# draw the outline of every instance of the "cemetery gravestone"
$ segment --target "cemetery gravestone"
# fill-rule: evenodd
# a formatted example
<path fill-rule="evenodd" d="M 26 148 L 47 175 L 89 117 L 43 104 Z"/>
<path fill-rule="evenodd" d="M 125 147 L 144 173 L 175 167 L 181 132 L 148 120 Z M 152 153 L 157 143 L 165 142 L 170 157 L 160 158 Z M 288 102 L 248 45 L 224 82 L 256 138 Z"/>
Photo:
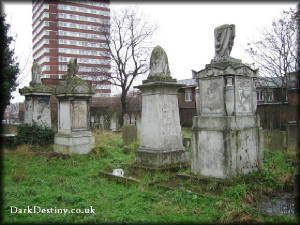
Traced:
<path fill-rule="evenodd" d="M 171 78 L 167 55 L 159 45 L 153 49 L 150 60 L 150 72 L 147 79 L 143 81 L 143 85 L 135 87 L 142 91 L 142 105 L 140 145 L 136 153 L 136 164 L 142 167 L 159 169 L 184 166 L 188 161 L 188 155 L 182 143 L 181 127 L 180 127 L 178 103 L 177 90 L 181 85 L 177 84 L 176 79 Z"/>
<path fill-rule="evenodd" d="M 197 116 L 193 117 L 192 138 L 192 154 L 191 173 L 195 175 L 200 175 L 220 178 L 224 178 L 240 174 L 245 174 L 263 167 L 263 133 L 256 116 L 256 90 L 254 80 L 257 76 L 257 71 L 242 63 L 241 60 L 230 57 L 230 53 L 232 48 L 235 35 L 235 25 L 223 25 L 215 29 L 215 57 L 204 69 L 197 72 L 193 72 L 193 78 L 197 79 L 198 92 L 197 101 Z"/>
<path fill-rule="evenodd" d="M 91 97 L 94 93 L 90 86 L 83 80 L 76 76 L 78 69 L 77 61 L 73 59 L 68 64 L 68 73 L 66 77 L 66 80 L 60 81 L 59 85 L 56 87 L 55 94 L 58 100 L 58 132 L 55 137 L 54 151 L 69 154 L 87 154 L 94 146 L 94 138 L 90 130 L 90 103 Z"/>
<path fill-rule="evenodd" d="M 137 141 L 137 130 L 135 125 L 125 125 L 127 126 L 123 126 L 123 131 L 122 136 L 124 145 L 128 145 Z"/>
<path fill-rule="evenodd" d="M 42 85 L 41 80 L 41 69 L 39 65 L 34 61 L 31 72 L 32 72 L 32 80 L 30 83 L 29 87 L 25 87 L 19 90 L 20 94 L 25 96 L 25 103 L 24 122 L 28 124 L 32 124 L 34 122 L 40 125 L 45 125 L 51 128 L 51 120 L 50 101 L 50 97 L 53 93 L 53 89 Z"/>
<path fill-rule="evenodd" d="M 111 117 L 110 128 L 112 131 L 118 131 L 119 129 L 118 121 L 118 117 L 117 113 L 113 113 Z"/>
<path fill-rule="evenodd" d="M 136 117 L 136 124 L 138 135 L 140 135 L 141 125 L 141 118 L 139 114 L 137 114 Z"/>
<path fill-rule="evenodd" d="M 127 114 L 124 114 L 123 119 L 124 126 L 130 125 L 130 118 L 129 114 L 125 113 Z"/>
<path fill-rule="evenodd" d="M 299 139 L 299 129 L 298 131 L 296 121 L 289 121 L 287 125 L 287 142 L 288 148 L 292 148 L 293 146 L 297 146 Z"/>
<path fill-rule="evenodd" d="M 277 130 L 272 130 L 271 134 L 270 149 L 273 150 L 284 150 L 286 147 L 286 133 L 285 131 Z"/>

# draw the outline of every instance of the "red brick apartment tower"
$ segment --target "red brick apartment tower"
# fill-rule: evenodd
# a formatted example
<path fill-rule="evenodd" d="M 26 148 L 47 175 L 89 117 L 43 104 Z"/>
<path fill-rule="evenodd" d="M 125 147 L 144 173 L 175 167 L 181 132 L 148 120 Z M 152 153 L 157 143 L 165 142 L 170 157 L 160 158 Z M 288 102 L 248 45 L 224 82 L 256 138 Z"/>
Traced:
<path fill-rule="evenodd" d="M 54 86 L 58 84 L 59 79 L 63 79 L 63 75 L 67 73 L 67 64 L 70 58 L 76 58 L 79 65 L 79 70 L 78 74 L 81 78 L 90 82 L 95 85 L 96 91 L 95 97 L 101 97 L 110 96 L 111 90 L 110 83 L 103 81 L 110 72 L 110 61 L 106 42 L 105 35 L 109 33 L 110 21 L 110 12 L 109 1 L 94 0 L 92 1 L 74 1 L 66 0 L 62 1 L 44 0 L 33 0 L 32 5 L 32 39 L 33 59 L 37 61 L 41 66 L 43 83 L 48 86 Z"/>

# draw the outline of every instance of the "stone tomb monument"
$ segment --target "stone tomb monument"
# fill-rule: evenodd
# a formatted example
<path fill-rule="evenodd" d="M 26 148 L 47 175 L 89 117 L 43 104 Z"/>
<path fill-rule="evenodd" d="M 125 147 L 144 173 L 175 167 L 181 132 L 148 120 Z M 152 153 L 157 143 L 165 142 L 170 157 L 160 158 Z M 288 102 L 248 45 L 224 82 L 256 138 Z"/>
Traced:
<path fill-rule="evenodd" d="M 254 80 L 257 76 L 257 71 L 242 63 L 241 60 L 230 57 L 230 53 L 232 48 L 235 35 L 235 25 L 223 25 L 215 29 L 215 57 L 204 69 L 198 72 L 193 72 L 193 78 L 197 79 L 198 90 L 197 101 L 197 116 L 193 117 L 192 138 L 192 152 L 191 173 L 195 175 L 200 175 L 220 178 L 224 178 L 240 174 L 245 174 L 263 167 L 263 134 L 256 116 L 256 89 Z"/>
<path fill-rule="evenodd" d="M 52 96 L 53 89 L 42 85 L 41 80 L 41 69 L 39 65 L 34 61 L 31 71 L 32 73 L 32 80 L 30 83 L 30 85 L 19 90 L 20 94 L 25 96 L 25 103 L 24 122 L 28 124 L 35 122 L 40 125 L 45 125 L 51 128 L 51 122 L 50 99 L 51 94 Z"/>
<path fill-rule="evenodd" d="M 60 81 L 59 85 L 56 87 L 55 94 L 58 100 L 58 132 L 55 137 L 54 151 L 69 154 L 75 153 L 76 154 L 87 154 L 94 146 L 94 138 L 90 130 L 90 101 L 91 97 L 94 93 L 91 87 L 83 80 L 76 76 L 79 67 L 76 59 L 71 59 L 68 65 L 68 71 L 66 76 L 66 80 Z"/>
<path fill-rule="evenodd" d="M 158 46 L 153 49 L 150 61 L 150 72 L 147 79 L 143 81 L 143 85 L 135 87 L 142 91 L 142 110 L 141 123 L 140 146 L 136 152 L 136 163 L 142 167 L 157 169 L 164 168 L 176 167 L 187 164 L 188 156 L 182 143 L 181 127 L 180 127 L 177 90 L 181 85 L 177 84 L 176 79 L 171 79 L 167 56 L 162 47 Z"/>

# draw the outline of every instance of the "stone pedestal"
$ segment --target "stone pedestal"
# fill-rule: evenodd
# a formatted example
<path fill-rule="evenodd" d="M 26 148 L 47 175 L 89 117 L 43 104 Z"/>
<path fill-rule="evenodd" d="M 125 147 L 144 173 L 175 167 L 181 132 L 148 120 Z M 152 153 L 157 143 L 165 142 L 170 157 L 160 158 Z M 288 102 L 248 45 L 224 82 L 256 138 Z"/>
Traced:
<path fill-rule="evenodd" d="M 51 118 L 50 101 L 50 97 L 52 94 L 52 89 L 44 86 L 40 84 L 36 84 L 34 85 L 30 85 L 29 87 L 25 87 L 19 90 L 20 94 L 21 94 L 26 97 L 25 98 L 24 122 L 28 124 L 32 124 L 34 122 L 38 124 L 39 125 L 45 125 L 51 128 Z"/>
<path fill-rule="evenodd" d="M 61 81 L 56 88 L 56 96 L 58 100 L 58 132 L 55 137 L 54 151 L 63 153 L 68 154 L 84 154 L 89 153 L 94 146 L 94 138 L 90 130 L 90 102 L 93 92 L 86 82 L 77 77 L 68 77 L 65 81 Z"/>
<path fill-rule="evenodd" d="M 176 79 L 171 78 L 168 62 L 168 58 L 164 50 L 160 46 L 156 46 L 152 52 L 150 60 L 150 72 L 147 79 L 143 81 L 143 85 L 137 86 L 142 92 L 142 110 L 141 121 L 140 146 L 136 153 L 136 163 L 142 167 L 157 169 L 164 168 L 171 168 L 185 166 L 188 161 L 188 155 L 182 143 L 182 137 L 179 117 L 178 100 L 177 96 L 179 87 L 183 86 L 176 83 Z"/>
<path fill-rule="evenodd" d="M 64 153 L 87 154 L 94 146 L 94 138 L 91 133 L 89 124 L 90 124 L 89 120 L 90 96 L 76 96 L 75 94 L 70 96 L 62 95 L 57 95 L 58 103 L 58 132 L 55 136 L 55 140 L 54 151 Z"/>
<path fill-rule="evenodd" d="M 150 82 L 137 87 L 142 91 L 142 110 L 141 123 L 140 146 L 136 153 L 136 162 L 144 167 L 155 168 L 166 168 L 182 166 L 186 164 L 188 160 L 188 156 L 182 143 L 182 138 L 179 115 L 177 91 L 180 86 L 175 82 L 163 82 L 157 81 L 155 82 Z"/>
<path fill-rule="evenodd" d="M 193 74 L 198 83 L 199 91 L 199 95 L 197 99 L 197 104 L 199 107 L 197 116 L 193 118 L 192 137 L 192 154 L 191 173 L 195 175 L 200 175 L 220 178 L 224 178 L 240 174 L 245 174 L 263 167 L 263 133 L 255 114 L 256 112 L 256 89 L 253 81 L 257 76 L 257 71 L 244 64 L 237 60 L 233 61 L 230 60 L 221 62 L 213 62 L 207 65 L 205 69 Z"/>

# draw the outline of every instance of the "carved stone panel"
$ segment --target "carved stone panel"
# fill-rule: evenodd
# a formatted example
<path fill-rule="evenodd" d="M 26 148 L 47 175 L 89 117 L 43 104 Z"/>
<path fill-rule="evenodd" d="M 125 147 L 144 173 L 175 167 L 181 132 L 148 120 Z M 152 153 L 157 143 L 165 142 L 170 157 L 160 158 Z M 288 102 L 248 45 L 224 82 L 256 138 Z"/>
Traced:
<path fill-rule="evenodd" d="M 236 110 L 238 114 L 245 114 L 252 113 L 251 107 L 252 103 L 252 88 L 251 79 L 241 78 L 236 77 L 236 105 L 237 109 Z"/>
<path fill-rule="evenodd" d="M 72 111 L 71 116 L 72 114 L 72 129 L 86 129 L 88 128 L 87 119 L 87 115 L 88 111 L 87 110 L 88 108 L 87 101 L 80 100 L 76 100 L 72 102 L 71 112 Z"/>
<path fill-rule="evenodd" d="M 200 95 L 201 101 L 201 105 L 200 107 L 202 111 L 201 113 L 206 114 L 212 114 L 223 115 L 224 113 L 224 99 L 223 94 L 224 96 L 224 85 L 223 78 L 222 77 L 208 80 L 204 79 L 200 81 L 199 82 L 200 86 L 199 89 L 201 93 Z"/>

